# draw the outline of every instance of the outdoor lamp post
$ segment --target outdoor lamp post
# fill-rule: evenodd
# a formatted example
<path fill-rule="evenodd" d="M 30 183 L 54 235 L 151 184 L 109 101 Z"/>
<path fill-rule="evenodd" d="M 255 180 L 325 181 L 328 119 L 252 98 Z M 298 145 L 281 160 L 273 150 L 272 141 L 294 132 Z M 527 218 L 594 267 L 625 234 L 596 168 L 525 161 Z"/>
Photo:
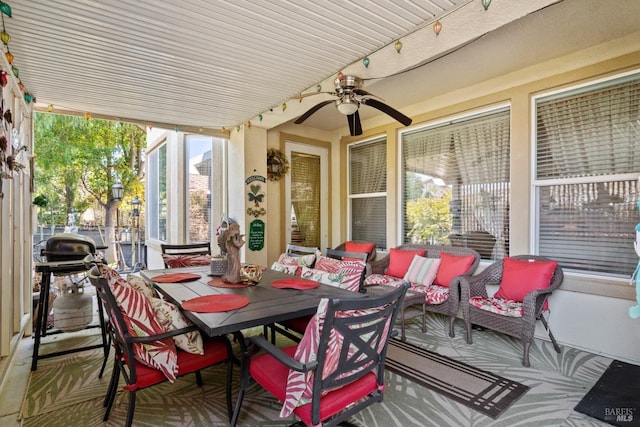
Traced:
<path fill-rule="evenodd" d="M 139 224 L 140 208 L 141 202 L 136 195 L 133 200 L 130 202 L 132 209 L 131 217 L 132 216 L 131 232 L 132 254 L 131 252 L 132 260 L 132 267 L 135 268 L 136 264 L 136 250 L 140 251 L 139 244 L 136 247 L 136 242 L 138 242 L 139 228 Z"/>
<path fill-rule="evenodd" d="M 116 259 L 120 260 L 119 253 L 120 250 L 119 245 L 120 238 L 119 221 L 119 203 L 122 199 L 124 195 L 124 188 L 120 181 L 116 181 L 112 186 L 112 199 L 117 202 L 116 209 L 116 215 L 115 238 L 115 245 Z M 120 265 L 119 268 L 123 268 Z"/>

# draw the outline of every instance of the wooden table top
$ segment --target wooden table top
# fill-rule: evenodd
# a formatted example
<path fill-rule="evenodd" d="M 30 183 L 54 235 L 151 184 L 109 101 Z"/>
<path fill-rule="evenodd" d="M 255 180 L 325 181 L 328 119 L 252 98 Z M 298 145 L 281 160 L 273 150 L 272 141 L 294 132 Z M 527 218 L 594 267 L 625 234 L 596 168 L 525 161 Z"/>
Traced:
<path fill-rule="evenodd" d="M 154 287 L 169 300 L 179 304 L 184 301 L 201 296 L 221 294 L 230 294 L 243 295 L 249 299 L 249 304 L 242 308 L 226 312 L 212 313 L 199 313 L 183 310 L 184 315 L 209 336 L 217 336 L 237 332 L 249 328 L 273 323 L 308 315 L 314 314 L 322 297 L 339 298 L 361 298 L 365 295 L 323 284 L 316 288 L 307 290 L 285 289 L 279 289 L 271 286 L 271 282 L 278 279 L 289 278 L 293 276 L 267 269 L 263 273 L 262 280 L 254 286 L 239 288 L 225 288 L 211 286 L 207 284 L 212 278 L 209 266 L 173 269 L 145 270 L 140 272 L 142 277 L 151 282 L 155 276 L 168 273 L 193 273 L 201 275 L 201 278 L 195 281 L 179 283 L 154 283 Z"/>

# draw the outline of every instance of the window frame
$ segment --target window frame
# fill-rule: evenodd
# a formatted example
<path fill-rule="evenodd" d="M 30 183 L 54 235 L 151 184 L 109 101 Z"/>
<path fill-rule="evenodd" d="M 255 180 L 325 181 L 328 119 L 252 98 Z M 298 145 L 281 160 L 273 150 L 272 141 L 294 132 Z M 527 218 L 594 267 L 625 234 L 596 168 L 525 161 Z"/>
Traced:
<path fill-rule="evenodd" d="M 385 206 L 385 218 L 386 216 L 386 209 L 388 198 L 388 177 L 389 169 L 387 164 L 388 152 L 388 138 L 386 134 L 381 134 L 348 144 L 346 148 L 347 156 L 347 232 L 348 240 L 353 240 L 353 210 L 352 206 L 353 200 L 358 199 L 384 198 Z M 386 145 L 385 152 L 385 164 L 384 168 L 387 174 L 385 180 L 385 185 L 386 191 L 382 192 L 352 194 L 351 183 L 352 176 L 351 163 L 351 157 L 353 148 L 382 142 Z M 389 245 L 387 240 L 388 228 L 386 219 L 384 225 L 385 247 L 380 247 L 376 245 L 378 250 L 387 250 Z"/>
<path fill-rule="evenodd" d="M 586 93 L 590 91 L 612 86 L 612 82 L 616 80 L 631 79 L 633 75 L 640 80 L 640 68 L 626 72 L 618 73 L 605 77 L 538 93 L 531 96 L 530 115 L 531 136 L 530 153 L 530 180 L 531 184 L 530 201 L 531 205 L 530 242 L 530 253 L 539 255 L 540 241 L 539 237 L 540 229 L 541 211 L 540 206 L 541 188 L 557 185 L 567 185 L 601 183 L 609 183 L 617 181 L 627 181 L 640 180 L 639 173 L 630 173 L 608 174 L 579 177 L 537 179 L 538 173 L 537 150 L 538 145 L 537 124 L 538 119 L 537 110 L 537 103 L 543 100 L 563 99 L 575 94 Z M 615 284 L 629 284 L 629 278 L 621 274 L 592 271 L 563 267 L 565 275 L 600 280 Z"/>
<path fill-rule="evenodd" d="M 165 167 L 164 171 L 165 181 L 165 213 L 164 219 L 165 221 L 164 238 L 163 240 L 160 230 L 161 209 L 156 209 L 156 205 L 152 208 L 150 203 L 147 201 L 146 216 L 146 222 L 148 229 L 148 238 L 155 241 L 166 242 L 168 221 L 167 213 L 168 193 L 168 170 L 167 166 L 168 152 L 168 143 L 164 139 L 145 155 L 148 162 L 147 194 L 149 195 L 148 199 L 151 200 L 159 199 L 160 190 L 159 186 L 160 168 L 160 151 L 164 149 L 165 155 Z"/>
<path fill-rule="evenodd" d="M 509 164 L 508 173 L 509 177 L 508 184 L 508 205 L 510 208 L 511 202 L 512 182 L 511 175 L 512 143 L 511 136 L 512 133 L 513 107 L 511 102 L 507 101 L 484 106 L 467 111 L 456 113 L 425 122 L 419 125 L 400 130 L 398 134 L 397 179 L 397 192 L 398 196 L 397 211 L 397 231 L 398 242 L 404 244 L 407 232 L 404 228 L 405 207 L 404 198 L 405 184 L 403 164 L 404 149 L 403 138 L 405 133 L 414 133 L 423 130 L 437 128 L 473 119 L 500 113 L 504 111 L 508 112 L 509 118 L 509 139 L 508 150 Z M 509 230 L 509 235 L 511 230 L 511 217 L 509 208 L 509 214 L 506 224 Z M 496 260 L 483 258 L 481 262 L 493 262 Z M 509 256 L 508 249 L 504 256 Z"/>

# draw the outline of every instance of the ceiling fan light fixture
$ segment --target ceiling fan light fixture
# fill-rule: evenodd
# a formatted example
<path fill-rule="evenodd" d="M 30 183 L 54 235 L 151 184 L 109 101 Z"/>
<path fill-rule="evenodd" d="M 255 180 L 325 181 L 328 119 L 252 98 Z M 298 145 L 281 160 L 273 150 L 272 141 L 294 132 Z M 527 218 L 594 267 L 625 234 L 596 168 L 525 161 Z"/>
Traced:
<path fill-rule="evenodd" d="M 358 109 L 358 103 L 353 98 L 349 97 L 345 97 L 341 100 L 337 100 L 336 103 L 338 111 L 342 114 L 346 116 L 354 114 Z"/>

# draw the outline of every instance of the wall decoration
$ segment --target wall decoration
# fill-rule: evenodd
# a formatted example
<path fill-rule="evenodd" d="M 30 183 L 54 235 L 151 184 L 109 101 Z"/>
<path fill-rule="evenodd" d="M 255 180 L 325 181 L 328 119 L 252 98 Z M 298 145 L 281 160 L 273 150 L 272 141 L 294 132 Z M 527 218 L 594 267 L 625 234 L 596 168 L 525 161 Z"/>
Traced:
<path fill-rule="evenodd" d="M 249 215 L 257 218 L 266 214 L 266 209 L 262 205 L 264 202 L 265 195 L 261 183 L 266 183 L 266 177 L 259 175 L 252 175 L 245 180 L 245 184 L 249 187 L 247 194 L 249 205 L 246 212 Z"/>
<path fill-rule="evenodd" d="M 252 251 L 261 251 L 264 247 L 265 224 L 261 219 L 256 219 L 250 223 L 249 227 L 248 248 Z"/>
<path fill-rule="evenodd" d="M 267 175 L 270 181 L 277 181 L 281 179 L 289 170 L 289 162 L 285 154 L 281 151 L 273 148 L 269 148 L 267 152 Z"/>

